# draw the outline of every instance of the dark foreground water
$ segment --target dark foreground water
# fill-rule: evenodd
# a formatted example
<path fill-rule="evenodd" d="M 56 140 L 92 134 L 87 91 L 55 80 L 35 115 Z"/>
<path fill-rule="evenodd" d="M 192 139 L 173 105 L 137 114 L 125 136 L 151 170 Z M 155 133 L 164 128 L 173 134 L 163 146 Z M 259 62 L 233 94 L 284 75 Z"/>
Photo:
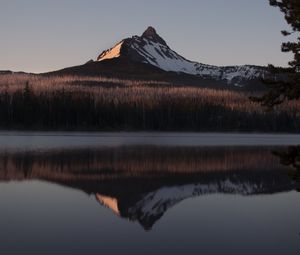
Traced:
<path fill-rule="evenodd" d="M 131 134 L 125 133 L 117 134 L 15 133 L 0 133 L 0 254 L 215 254 L 300 254 L 300 202 L 299 183 L 293 180 L 289 174 L 293 169 L 281 164 L 278 156 L 274 152 L 287 150 L 287 145 L 300 145 L 300 136 L 201 134 L 151 134 L 147 133 Z"/>

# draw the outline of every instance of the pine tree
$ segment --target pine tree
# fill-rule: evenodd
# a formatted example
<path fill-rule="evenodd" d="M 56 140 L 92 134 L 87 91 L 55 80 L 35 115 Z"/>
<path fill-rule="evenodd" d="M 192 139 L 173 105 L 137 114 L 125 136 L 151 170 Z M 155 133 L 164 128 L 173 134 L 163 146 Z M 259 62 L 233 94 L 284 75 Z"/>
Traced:
<path fill-rule="evenodd" d="M 287 22 L 291 27 L 291 31 L 282 31 L 283 36 L 297 35 L 299 37 L 294 41 L 286 42 L 282 44 L 282 52 L 289 52 L 293 53 L 294 58 L 289 64 L 291 67 L 292 72 L 288 74 L 288 78 L 284 81 L 265 81 L 265 84 L 271 89 L 262 97 L 255 100 L 261 102 L 265 106 L 272 107 L 275 105 L 280 104 L 286 100 L 291 100 L 300 99 L 300 37 L 299 33 L 300 31 L 300 0 L 269 0 L 271 6 L 278 7 L 284 15 Z M 273 72 L 280 72 L 280 70 L 275 68 L 271 68 L 270 71 Z"/>

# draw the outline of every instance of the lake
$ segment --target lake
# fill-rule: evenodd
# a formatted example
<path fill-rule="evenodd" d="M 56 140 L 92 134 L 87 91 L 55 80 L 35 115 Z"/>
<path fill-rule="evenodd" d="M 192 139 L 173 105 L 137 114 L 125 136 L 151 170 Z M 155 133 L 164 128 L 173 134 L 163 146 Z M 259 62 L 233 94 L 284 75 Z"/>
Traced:
<path fill-rule="evenodd" d="M 283 165 L 281 155 L 298 150 L 300 143 L 300 135 L 275 134 L 167 133 L 93 133 L 47 132 L 9 132 L 1 131 L 0 136 L 0 248 L 1 254 L 197 254 L 296 254 L 300 252 L 300 184 L 291 177 L 295 171 L 292 167 Z"/>

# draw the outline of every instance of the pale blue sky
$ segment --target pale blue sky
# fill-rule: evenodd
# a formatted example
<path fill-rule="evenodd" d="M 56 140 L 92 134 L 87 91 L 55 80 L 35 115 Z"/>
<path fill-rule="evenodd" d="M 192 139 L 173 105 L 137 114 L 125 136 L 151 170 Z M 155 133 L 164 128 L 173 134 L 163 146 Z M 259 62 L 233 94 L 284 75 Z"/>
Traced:
<path fill-rule="evenodd" d="M 95 59 L 101 51 L 112 46 L 119 40 L 136 34 L 140 35 L 149 25 L 154 26 L 158 32 L 167 42 L 171 48 L 189 59 L 209 64 L 221 65 L 250 64 L 265 65 L 269 63 L 286 66 L 291 56 L 280 52 L 280 44 L 286 39 L 280 34 L 280 30 L 287 28 L 282 14 L 275 8 L 269 6 L 267 0 L 150 0 L 0 0 L 0 70 L 6 69 L 36 72 L 48 71 L 84 63 L 91 58 Z"/>

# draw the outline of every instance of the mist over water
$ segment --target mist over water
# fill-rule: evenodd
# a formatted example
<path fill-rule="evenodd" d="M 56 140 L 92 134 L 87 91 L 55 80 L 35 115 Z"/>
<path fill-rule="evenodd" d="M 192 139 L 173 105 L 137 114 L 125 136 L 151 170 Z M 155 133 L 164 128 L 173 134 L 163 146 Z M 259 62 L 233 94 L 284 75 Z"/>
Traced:
<path fill-rule="evenodd" d="M 274 134 L 220 133 L 164 132 L 77 132 L 28 132 L 0 131 L 0 150 L 33 150 L 56 149 L 79 148 L 115 147 L 125 145 L 143 145 L 166 146 L 218 146 L 279 146 L 300 145 L 300 134 Z"/>

